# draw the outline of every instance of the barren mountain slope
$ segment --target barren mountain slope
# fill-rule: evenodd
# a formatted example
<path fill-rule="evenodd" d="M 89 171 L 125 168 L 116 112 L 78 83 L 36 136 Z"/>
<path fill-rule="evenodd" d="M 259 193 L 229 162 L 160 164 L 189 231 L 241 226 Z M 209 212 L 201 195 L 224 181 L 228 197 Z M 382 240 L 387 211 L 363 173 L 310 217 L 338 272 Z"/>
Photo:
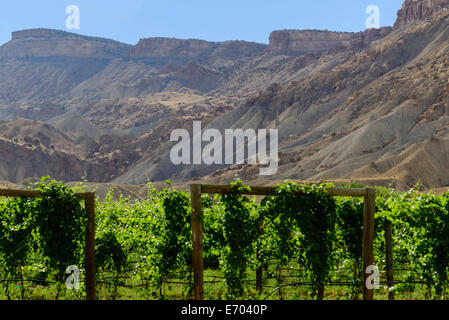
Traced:
<path fill-rule="evenodd" d="M 222 130 L 226 128 L 273 128 L 277 109 L 280 114 L 279 132 L 281 144 L 280 164 L 279 173 L 271 179 L 291 178 L 303 180 L 344 179 L 395 181 L 399 184 L 413 184 L 420 180 L 428 186 L 441 186 L 449 183 L 449 171 L 446 167 L 449 142 L 449 10 L 443 9 L 435 16 L 397 28 L 391 34 L 362 51 L 355 54 L 348 54 L 340 65 L 320 70 L 318 66 L 332 60 L 332 53 L 322 55 L 314 68 L 310 67 L 307 73 L 286 84 L 272 87 L 255 98 L 249 100 L 239 108 L 216 119 L 208 127 Z M 220 168 L 202 165 L 178 167 L 167 165 L 169 146 L 161 158 L 167 160 L 154 163 L 149 158 L 114 181 L 131 183 L 139 181 L 138 177 L 148 173 L 150 178 L 162 179 L 167 171 L 184 180 L 211 174 L 210 180 L 229 181 L 237 174 L 246 179 L 262 180 L 253 166 L 242 165 L 213 172 Z"/>
<path fill-rule="evenodd" d="M 41 124 L 11 119 L 19 117 L 46 121 L 51 129 L 46 132 L 46 140 L 57 141 L 59 132 L 65 132 L 73 142 L 68 144 L 53 143 L 51 152 L 60 152 L 71 157 L 83 165 L 78 169 L 67 169 L 65 163 L 53 163 L 54 171 L 47 164 L 48 149 L 34 148 L 35 152 L 42 151 L 44 156 L 21 160 L 29 169 L 13 175 L 14 159 L 8 148 L 22 149 L 22 144 L 17 140 L 10 140 L 11 146 L 0 151 L 8 167 L 0 172 L 0 178 L 17 181 L 29 175 L 49 174 L 59 179 L 79 179 L 86 172 L 89 180 L 108 181 L 125 172 L 136 163 L 155 151 L 168 140 L 170 132 L 175 128 L 188 127 L 192 120 L 203 120 L 205 124 L 236 107 L 244 99 L 278 81 L 287 81 L 299 70 L 316 60 L 320 53 L 301 56 L 289 56 L 282 53 L 265 52 L 266 46 L 242 41 L 232 41 L 221 43 L 207 43 L 210 48 L 204 52 L 200 50 L 188 52 L 196 40 L 177 40 L 174 47 L 159 38 L 161 56 L 147 56 L 141 45 L 137 45 L 138 51 L 128 45 L 105 39 L 87 37 L 55 30 L 33 29 L 13 33 L 11 41 L 0 47 L 0 120 L 10 120 L 8 126 L 15 127 L 19 121 L 21 126 L 30 127 L 29 140 L 34 141 L 40 132 Z M 143 39 L 142 44 L 155 41 L 151 39 Z M 99 165 L 105 166 L 102 170 L 93 170 Z M 39 160 L 47 163 L 39 166 Z M 66 168 L 64 172 L 57 168 Z"/>
<path fill-rule="evenodd" d="M 314 30 L 280 30 L 270 34 L 270 46 L 242 41 L 214 42 L 160 38 L 143 39 L 133 46 L 110 40 L 83 36 L 55 30 L 33 29 L 13 33 L 11 41 L 0 47 L 0 120 L 8 120 L 0 123 L 0 179 L 16 182 L 31 176 L 49 175 L 67 181 L 80 180 L 84 175 L 89 181 L 135 184 L 172 179 L 182 184 L 193 179 L 201 179 L 213 182 L 228 182 L 237 175 L 252 183 L 278 182 L 285 178 L 316 181 L 326 179 L 383 184 L 395 183 L 402 188 L 421 180 L 428 188 L 449 185 L 449 170 L 446 165 L 449 152 L 449 21 L 449 0 L 405 0 L 394 28 L 372 29 L 357 33 L 344 33 Z M 181 127 L 191 132 L 193 120 L 200 120 L 204 129 L 250 129 L 274 128 L 277 113 L 280 145 L 278 174 L 260 177 L 258 165 L 173 165 L 169 156 L 173 143 L 169 142 L 170 132 Z"/>

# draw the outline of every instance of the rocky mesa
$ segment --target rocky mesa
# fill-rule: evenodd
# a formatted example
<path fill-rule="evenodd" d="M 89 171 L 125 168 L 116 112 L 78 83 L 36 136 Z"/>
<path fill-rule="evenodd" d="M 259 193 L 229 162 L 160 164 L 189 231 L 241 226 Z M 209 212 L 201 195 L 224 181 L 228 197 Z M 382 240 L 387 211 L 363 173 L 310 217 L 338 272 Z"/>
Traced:
<path fill-rule="evenodd" d="M 96 58 L 105 58 L 107 59 L 119 57 L 133 46 L 116 41 L 97 37 L 92 37 L 56 30 L 39 28 L 19 31 L 12 33 L 12 39 L 8 42 L 0 47 L 0 58 L 31 58 L 54 57 L 58 56 L 67 57 Z"/>
<path fill-rule="evenodd" d="M 449 185 L 448 154 L 449 146 L 449 27 L 449 12 L 444 1 L 407 1 L 399 12 L 395 28 L 371 29 L 356 33 L 313 30 L 285 30 L 272 32 L 269 45 L 240 41 L 213 42 L 193 39 L 147 38 L 132 46 L 110 40 L 45 29 L 26 30 L 13 33 L 12 40 L 0 47 L 0 120 L 5 121 L 0 127 L 0 179 L 17 182 L 27 177 L 45 175 L 70 181 L 86 176 L 89 181 L 137 184 L 168 179 L 178 182 L 200 179 L 214 183 L 227 183 L 237 175 L 252 184 L 264 184 L 284 179 L 318 181 L 323 179 L 348 180 L 356 179 L 362 182 L 409 187 L 420 180 L 429 188 Z M 180 128 L 192 132 L 192 121 L 202 121 L 202 127 L 218 130 L 279 127 L 279 173 L 272 177 L 260 177 L 255 165 L 174 165 L 170 159 L 170 131 Z"/>
<path fill-rule="evenodd" d="M 172 62 L 181 63 L 185 63 L 191 61 L 197 61 L 206 63 L 210 65 L 214 65 L 227 64 L 222 61 L 235 60 L 256 55 L 262 52 L 266 49 L 266 45 L 252 42 L 240 41 L 213 42 L 195 39 L 183 39 L 156 37 L 154 38 L 148 38 L 140 39 L 136 46 L 132 47 L 128 51 L 124 53 L 123 57 L 130 59 L 141 59 L 150 60 L 163 63 L 168 60 Z"/>
<path fill-rule="evenodd" d="M 362 48 L 374 41 L 382 38 L 389 34 L 393 29 L 389 27 L 377 29 L 369 29 L 365 31 L 356 33 L 348 32 L 337 32 L 325 30 L 286 30 L 274 31 L 270 34 L 269 41 L 269 51 L 277 53 L 296 54 L 305 54 L 315 52 L 321 52 L 341 48 Z"/>

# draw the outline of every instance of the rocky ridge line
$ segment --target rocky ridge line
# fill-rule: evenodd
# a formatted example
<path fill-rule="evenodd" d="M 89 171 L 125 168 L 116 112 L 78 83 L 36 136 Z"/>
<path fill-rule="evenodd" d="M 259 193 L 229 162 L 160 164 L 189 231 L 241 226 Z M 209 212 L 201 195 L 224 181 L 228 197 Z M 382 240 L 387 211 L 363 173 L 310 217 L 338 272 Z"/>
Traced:
<path fill-rule="evenodd" d="M 449 7 L 449 0 L 406 0 L 403 4 L 401 9 L 398 11 L 397 18 L 394 28 L 398 28 L 410 22 L 422 20 L 427 18 L 440 11 L 445 8 Z"/>

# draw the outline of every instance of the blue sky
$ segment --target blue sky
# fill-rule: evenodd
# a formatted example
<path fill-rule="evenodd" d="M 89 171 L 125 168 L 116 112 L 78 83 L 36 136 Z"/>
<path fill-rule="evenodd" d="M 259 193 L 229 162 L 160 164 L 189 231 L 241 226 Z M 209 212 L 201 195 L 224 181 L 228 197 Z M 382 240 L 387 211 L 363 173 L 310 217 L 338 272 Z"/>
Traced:
<path fill-rule="evenodd" d="M 223 1 L 205 0 L 41 0 L 2 0 L 0 6 L 0 44 L 10 41 L 11 31 L 42 27 L 70 31 L 86 35 L 104 37 L 132 44 L 137 43 L 140 38 L 160 36 L 167 37 L 204 39 L 211 41 L 244 40 L 267 43 L 270 31 L 285 29 L 325 29 L 337 31 L 360 31 L 365 29 L 365 22 L 368 16 L 364 11 L 368 5 L 377 5 L 380 9 L 380 26 L 390 26 L 394 24 L 397 12 L 404 0 L 278 0 L 274 1 L 258 0 L 227 0 Z M 65 21 L 68 16 L 65 11 L 68 5 L 77 5 L 80 9 L 80 30 L 67 30 Z"/>

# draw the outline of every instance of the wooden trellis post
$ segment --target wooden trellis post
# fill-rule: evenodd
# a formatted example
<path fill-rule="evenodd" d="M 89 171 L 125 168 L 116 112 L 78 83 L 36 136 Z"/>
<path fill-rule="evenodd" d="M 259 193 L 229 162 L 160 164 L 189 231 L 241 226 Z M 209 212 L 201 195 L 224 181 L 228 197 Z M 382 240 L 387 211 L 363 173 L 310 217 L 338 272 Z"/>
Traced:
<path fill-rule="evenodd" d="M 374 300 L 374 289 L 369 289 L 367 286 L 367 279 L 369 276 L 366 271 L 368 267 L 374 264 L 374 229 L 375 197 L 376 193 L 374 188 L 366 188 L 365 191 L 364 201 L 363 220 L 363 245 L 362 249 L 363 269 L 363 300 Z"/>
<path fill-rule="evenodd" d="M 204 292 L 203 259 L 203 224 L 202 215 L 201 192 L 201 185 L 193 184 L 190 189 L 191 189 L 191 202 L 192 210 L 191 214 L 192 218 L 192 230 L 193 252 L 193 262 L 194 284 L 194 296 L 195 300 L 203 300 L 204 296 Z"/>
<path fill-rule="evenodd" d="M 87 223 L 85 251 L 86 253 L 86 300 L 96 300 L 96 290 L 95 267 L 95 193 L 87 193 L 83 194 L 88 221 Z"/>

